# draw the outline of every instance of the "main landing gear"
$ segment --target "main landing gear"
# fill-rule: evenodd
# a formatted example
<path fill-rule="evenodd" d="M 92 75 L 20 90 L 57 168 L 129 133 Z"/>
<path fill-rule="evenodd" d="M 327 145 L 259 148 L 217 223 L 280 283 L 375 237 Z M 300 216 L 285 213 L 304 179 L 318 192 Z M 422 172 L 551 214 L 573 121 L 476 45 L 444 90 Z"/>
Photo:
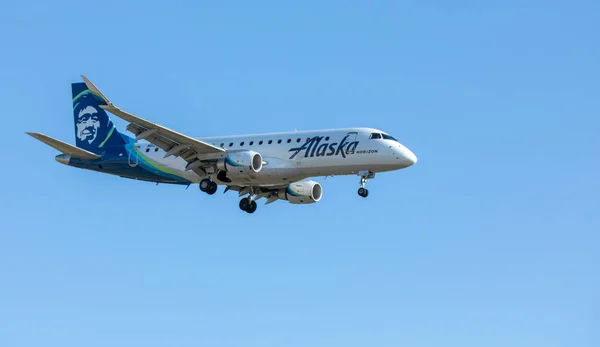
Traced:
<path fill-rule="evenodd" d="M 241 199 L 239 205 L 240 209 L 250 214 L 254 213 L 256 211 L 257 207 L 257 203 L 253 200 L 252 200 L 250 195 L 250 197 L 246 197 Z"/>
<path fill-rule="evenodd" d="M 369 192 L 365 187 L 367 181 L 369 180 L 366 179 L 374 178 L 375 174 L 369 171 L 361 171 L 358 173 L 361 177 L 360 183 L 360 187 L 358 190 L 358 195 L 364 198 L 368 196 Z"/>
<path fill-rule="evenodd" d="M 217 184 L 209 179 L 204 179 L 200 182 L 199 187 L 201 191 L 211 195 L 215 194 L 217 190 Z"/>
<path fill-rule="evenodd" d="M 257 203 L 253 200 L 254 192 L 253 188 L 251 186 L 249 192 L 250 192 L 249 196 L 241 199 L 239 203 L 239 206 L 241 210 L 251 214 L 257 210 Z M 210 179 L 207 178 L 200 181 L 199 186 L 200 190 L 210 195 L 216 194 L 217 188 L 217 184 Z"/>
<path fill-rule="evenodd" d="M 251 214 L 255 212 L 257 208 L 257 204 L 254 200 L 253 198 L 255 194 L 254 187 L 250 186 L 250 187 L 245 188 L 240 192 L 242 193 L 247 189 L 249 189 L 249 194 L 248 196 L 241 199 L 239 203 L 239 207 L 241 210 Z"/>

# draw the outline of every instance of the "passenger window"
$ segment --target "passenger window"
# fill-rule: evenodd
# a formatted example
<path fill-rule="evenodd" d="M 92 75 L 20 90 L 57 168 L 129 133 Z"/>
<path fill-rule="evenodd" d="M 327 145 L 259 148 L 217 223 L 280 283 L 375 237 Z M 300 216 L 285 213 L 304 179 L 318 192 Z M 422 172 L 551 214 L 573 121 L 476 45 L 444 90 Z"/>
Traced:
<path fill-rule="evenodd" d="M 146 148 L 145 152 L 149 152 L 150 149 L 148 148 Z"/>
<path fill-rule="evenodd" d="M 261 142 L 260 140 L 258 144 L 260 145 L 264 144 L 263 143 L 262 139 Z"/>
<path fill-rule="evenodd" d="M 230 144 L 229 142 L 229 147 L 232 147 L 233 145 L 232 141 Z"/>
<path fill-rule="evenodd" d="M 272 144 L 272 140 L 270 140 L 269 139 L 268 144 Z"/>
<path fill-rule="evenodd" d="M 240 146 L 243 146 L 244 144 L 244 142 L 242 142 L 241 141 Z"/>
<path fill-rule="evenodd" d="M 224 147 L 224 143 L 221 143 L 220 146 L 221 147 L 223 148 Z"/>
<path fill-rule="evenodd" d="M 276 142 L 279 144 L 281 144 L 282 140 L 280 139 Z"/>
<path fill-rule="evenodd" d="M 159 148 L 157 146 L 155 149 L 155 152 L 158 152 Z"/>
<path fill-rule="evenodd" d="M 289 139 L 288 138 L 287 143 L 291 143 L 291 139 Z"/>
<path fill-rule="evenodd" d="M 329 141 L 330 137 L 328 136 L 324 139 L 327 141 Z"/>
<path fill-rule="evenodd" d="M 381 134 L 377 133 L 373 133 L 370 135 L 370 139 L 381 139 Z"/>
<path fill-rule="evenodd" d="M 249 145 L 252 146 L 254 143 L 254 141 L 250 141 Z"/>
<path fill-rule="evenodd" d="M 300 138 L 297 138 L 297 139 L 298 144 L 301 140 Z"/>

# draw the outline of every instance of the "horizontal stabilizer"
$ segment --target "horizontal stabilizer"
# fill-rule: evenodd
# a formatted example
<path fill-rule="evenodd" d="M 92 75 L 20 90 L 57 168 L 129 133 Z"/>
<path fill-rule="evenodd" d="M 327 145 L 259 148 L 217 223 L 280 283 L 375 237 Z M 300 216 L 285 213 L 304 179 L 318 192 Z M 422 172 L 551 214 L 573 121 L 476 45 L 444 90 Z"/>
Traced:
<path fill-rule="evenodd" d="M 76 158 L 88 160 L 92 160 L 100 158 L 100 156 L 91 152 L 82 149 L 77 147 L 55 139 L 43 134 L 37 133 L 25 132 L 29 135 L 44 143 L 65 154 L 73 158 Z"/>

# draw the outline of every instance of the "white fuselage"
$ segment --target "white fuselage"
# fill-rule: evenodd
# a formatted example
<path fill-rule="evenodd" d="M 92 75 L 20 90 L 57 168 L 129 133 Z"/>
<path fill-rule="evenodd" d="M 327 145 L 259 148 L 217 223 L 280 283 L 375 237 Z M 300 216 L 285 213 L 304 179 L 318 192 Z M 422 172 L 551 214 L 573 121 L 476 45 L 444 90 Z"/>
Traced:
<path fill-rule="evenodd" d="M 211 174 L 212 179 L 219 184 L 256 185 L 274 185 L 298 181 L 309 177 L 360 174 L 366 172 L 375 173 L 406 168 L 416 163 L 417 158 L 411 151 L 382 131 L 370 128 L 350 128 L 344 129 L 321 130 L 249 135 L 203 138 L 201 140 L 215 146 L 224 148 L 228 153 L 251 150 L 261 154 L 263 161 L 263 168 L 257 173 L 229 177 L 232 182 L 223 182 Z M 164 159 L 165 152 L 152 144 L 137 143 L 135 152 L 157 165 L 168 168 L 181 177 L 196 183 L 205 177 L 186 169 L 187 162 L 180 157 L 171 156 Z"/>

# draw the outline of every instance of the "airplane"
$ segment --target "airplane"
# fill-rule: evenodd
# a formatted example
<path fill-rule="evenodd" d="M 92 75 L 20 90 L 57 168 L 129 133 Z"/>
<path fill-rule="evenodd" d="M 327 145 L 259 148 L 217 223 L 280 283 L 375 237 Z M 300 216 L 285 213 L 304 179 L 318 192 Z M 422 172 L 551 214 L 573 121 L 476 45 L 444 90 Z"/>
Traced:
<path fill-rule="evenodd" d="M 200 190 L 209 195 L 215 194 L 219 185 L 225 186 L 224 191 L 237 191 L 240 198 L 239 208 L 248 213 L 254 213 L 257 208 L 256 200 L 266 199 L 265 205 L 281 199 L 293 204 L 311 204 L 321 200 L 323 193 L 322 185 L 308 178 L 344 175 L 359 175 L 360 181 L 359 196 L 366 198 L 369 192 L 365 187 L 366 183 L 378 173 L 402 169 L 412 166 L 418 161 L 416 155 L 386 132 L 371 128 L 350 128 L 202 138 L 198 139 L 170 129 L 127 112 L 114 105 L 89 79 L 82 75 L 83 82 L 72 83 L 73 109 L 76 139 L 76 147 L 40 133 L 26 133 L 61 152 L 55 159 L 61 164 L 142 181 L 184 185 L 198 184 Z M 126 130 L 136 135 L 131 137 L 119 132 L 109 117 L 108 112 L 128 122 Z"/>

